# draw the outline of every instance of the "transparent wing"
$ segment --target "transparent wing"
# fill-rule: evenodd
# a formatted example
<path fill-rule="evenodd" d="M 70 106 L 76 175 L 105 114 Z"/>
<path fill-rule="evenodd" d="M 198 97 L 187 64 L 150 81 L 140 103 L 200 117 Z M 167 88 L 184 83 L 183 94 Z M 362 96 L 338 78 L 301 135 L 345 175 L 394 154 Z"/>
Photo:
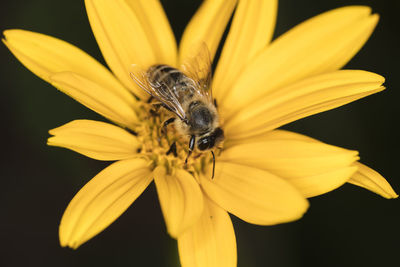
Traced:
<path fill-rule="evenodd" d="M 206 44 L 203 41 L 194 51 L 193 56 L 190 56 L 182 63 L 181 68 L 184 74 L 193 80 L 195 84 L 195 90 L 200 94 L 206 96 L 211 103 L 213 103 L 212 93 L 211 86 L 211 77 L 212 79 L 211 70 L 211 60 L 209 50 Z"/>
<path fill-rule="evenodd" d="M 167 84 L 151 83 L 149 80 L 149 73 L 145 70 L 137 65 L 133 64 L 132 67 L 132 72 L 129 73 L 131 77 L 139 87 L 140 87 L 150 95 L 163 104 L 165 108 L 176 114 L 181 120 L 186 120 L 186 115 L 178 98 L 174 89 L 166 85 Z"/>

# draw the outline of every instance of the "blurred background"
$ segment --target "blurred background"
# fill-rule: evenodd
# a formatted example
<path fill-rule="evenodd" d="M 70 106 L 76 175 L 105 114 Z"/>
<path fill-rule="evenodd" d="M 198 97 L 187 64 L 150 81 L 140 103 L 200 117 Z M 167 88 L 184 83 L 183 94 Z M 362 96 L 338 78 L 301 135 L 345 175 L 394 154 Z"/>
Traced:
<path fill-rule="evenodd" d="M 110 163 L 96 161 L 67 150 L 46 146 L 48 130 L 75 119 L 104 119 L 87 109 L 38 78 L 20 64 L 4 45 L 0 45 L 1 71 L 1 140 L 0 231 L 0 266 L 179 266 L 176 242 L 167 235 L 155 190 L 154 184 L 114 223 L 103 232 L 75 251 L 60 247 L 58 240 L 58 225 L 65 208 L 77 191 L 92 177 Z M 265 266 L 343 266 L 396 266 L 400 261 L 399 245 L 400 229 L 400 200 L 386 200 L 370 192 L 351 185 L 346 185 L 328 194 L 310 199 L 311 207 L 302 219 L 296 222 L 270 227 L 250 225 L 232 216 L 236 234 L 238 250 L 238 266 L 254 267 Z M 346 68 L 369 70 L 385 76 L 387 90 L 343 107 L 301 120 L 284 127 L 313 137 L 328 143 L 360 151 L 361 161 L 374 168 L 386 177 L 396 191 L 400 192 L 398 127 L 400 111 L 398 102 L 400 98 L 399 43 L 398 13 L 400 5 L 397 1 L 381 0 L 344 1 L 330 0 L 283 0 L 279 3 L 276 37 L 302 21 L 329 9 L 352 4 L 371 6 L 375 12 L 381 14 L 381 19 L 374 33 L 363 49 L 349 62 Z M 21 28 L 54 36 L 72 43 L 104 63 L 90 28 L 85 12 L 83 1 L 21 0 L 2 0 L 0 4 L 0 29 Z M 199 5 L 201 1 L 174 0 L 162 2 L 178 40 L 186 24 Z"/>

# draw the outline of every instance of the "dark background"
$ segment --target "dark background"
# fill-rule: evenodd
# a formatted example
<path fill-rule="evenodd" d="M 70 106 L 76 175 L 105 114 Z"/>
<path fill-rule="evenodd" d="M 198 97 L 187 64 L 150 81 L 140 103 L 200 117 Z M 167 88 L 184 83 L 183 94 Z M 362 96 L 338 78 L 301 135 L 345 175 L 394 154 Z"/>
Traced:
<path fill-rule="evenodd" d="M 75 119 L 104 119 L 61 93 L 26 70 L 2 44 L 0 48 L 1 70 L 1 122 L 0 245 L 0 266 L 179 266 L 176 242 L 167 235 L 153 183 L 144 193 L 120 218 L 102 233 L 75 251 L 60 247 L 58 241 L 58 225 L 64 209 L 77 191 L 107 164 L 90 159 L 68 150 L 46 146 L 48 130 Z M 387 265 L 396 266 L 400 260 L 399 247 L 400 225 L 400 202 L 396 200 L 386 200 L 370 192 L 351 185 L 346 185 L 328 194 L 310 199 L 311 207 L 300 221 L 272 227 L 263 227 L 248 224 L 232 217 L 236 233 L 238 250 L 238 266 L 383 266 Z M 397 125 L 399 121 L 399 30 L 398 13 L 400 9 L 399 1 L 379 0 L 348 1 L 286 0 L 280 2 L 275 36 L 279 35 L 305 19 L 336 7 L 353 4 L 370 5 L 381 17 L 380 23 L 368 43 L 345 68 L 371 70 L 386 77 L 387 90 L 338 109 L 313 116 L 291 124 L 284 128 L 309 135 L 328 143 L 360 151 L 362 162 L 381 172 L 391 183 L 396 191 L 400 193 L 399 160 L 399 149 Z M 0 6 L 0 29 L 19 28 L 45 33 L 65 40 L 81 48 L 102 62 L 102 58 L 89 26 L 82 1 L 26 0 L 2 0 Z M 165 1 L 163 3 L 178 40 L 189 19 L 199 5 L 199 1 Z"/>

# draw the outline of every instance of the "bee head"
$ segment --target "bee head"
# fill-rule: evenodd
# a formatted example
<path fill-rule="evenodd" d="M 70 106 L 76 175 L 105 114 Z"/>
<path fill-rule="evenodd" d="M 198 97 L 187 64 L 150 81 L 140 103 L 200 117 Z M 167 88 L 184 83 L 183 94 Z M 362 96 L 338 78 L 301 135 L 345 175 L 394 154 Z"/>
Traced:
<path fill-rule="evenodd" d="M 211 134 L 201 138 L 198 140 L 197 145 L 198 149 L 202 151 L 213 148 L 213 147 L 224 139 L 224 133 L 222 129 L 218 127 L 218 128 L 215 129 Z"/>

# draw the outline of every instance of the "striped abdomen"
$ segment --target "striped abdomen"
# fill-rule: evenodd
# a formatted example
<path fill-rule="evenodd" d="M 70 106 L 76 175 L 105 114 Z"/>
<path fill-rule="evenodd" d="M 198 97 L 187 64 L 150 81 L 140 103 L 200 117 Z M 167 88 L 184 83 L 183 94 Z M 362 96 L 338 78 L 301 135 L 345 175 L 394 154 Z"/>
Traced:
<path fill-rule="evenodd" d="M 167 65 L 154 65 L 149 68 L 148 73 L 148 78 L 151 86 L 159 91 L 164 95 L 170 95 L 172 92 L 178 98 L 180 103 L 184 103 L 193 97 L 193 90 L 194 86 L 193 81 L 176 68 L 171 67 Z"/>

